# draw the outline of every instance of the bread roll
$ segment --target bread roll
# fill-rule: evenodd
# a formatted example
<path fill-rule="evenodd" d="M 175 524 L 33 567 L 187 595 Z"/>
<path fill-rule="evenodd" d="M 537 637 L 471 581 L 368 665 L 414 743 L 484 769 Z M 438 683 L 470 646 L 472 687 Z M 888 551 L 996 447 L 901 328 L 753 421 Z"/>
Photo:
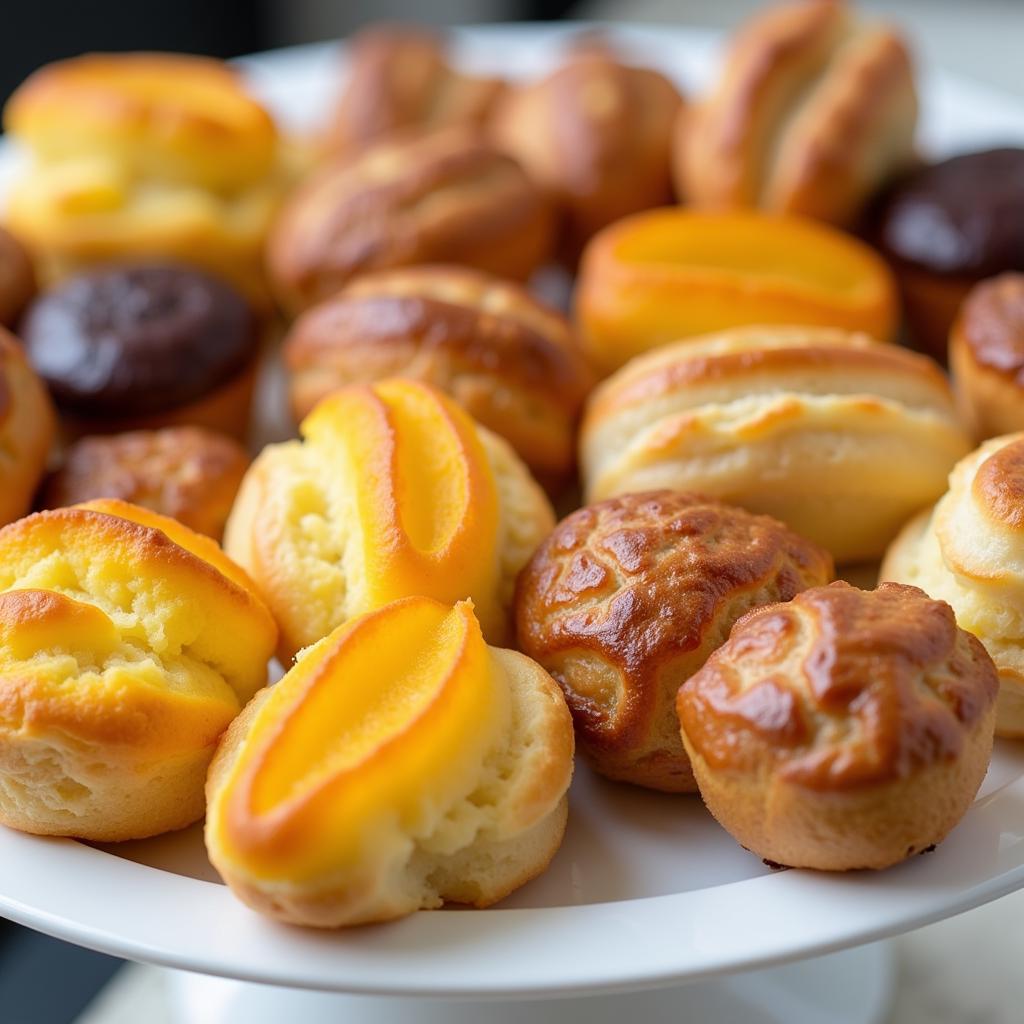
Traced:
<path fill-rule="evenodd" d="M 800 590 L 832 580 L 832 561 L 824 551 L 771 519 L 689 494 L 661 491 L 619 496 L 579 510 L 567 517 L 538 549 L 518 579 L 516 606 L 518 647 L 550 672 L 565 691 L 582 747 L 597 770 L 608 777 L 670 792 L 693 792 L 697 787 L 680 740 L 674 700 L 680 687 L 726 637 L 734 621 L 750 608 L 793 597 Z"/>
<path fill-rule="evenodd" d="M 212 542 L 172 520 L 124 502 L 107 500 L 31 515 L 0 531 L 0 822 L 23 831 L 104 841 L 140 838 L 185 826 L 203 816 L 205 774 L 219 737 L 244 704 L 266 681 L 267 665 L 276 641 L 276 626 L 243 572 Z"/>
<path fill-rule="evenodd" d="M 915 163 L 914 139 L 918 110 L 912 63 L 901 36 L 888 25 L 862 22 L 845 3 L 834 0 L 807 0 L 771 6 L 746 23 L 729 47 L 721 74 L 709 95 L 680 117 L 676 143 L 676 187 L 683 199 L 700 207 L 757 207 L 777 213 L 804 215 L 845 227 L 854 227 L 865 203 L 880 186 Z"/>
<path fill-rule="evenodd" d="M 557 686 L 540 667 L 520 654 L 486 646 L 469 601 L 452 608 L 422 597 L 410 597 L 348 622 L 306 652 L 279 684 L 258 694 L 228 731 L 209 772 L 206 844 L 210 859 L 239 897 L 260 912 L 294 924 L 335 927 L 387 920 L 449 902 L 489 906 L 545 869 L 560 844 L 566 820 L 566 793 L 572 773 L 573 737 L 569 715 Z"/>
<path fill-rule="evenodd" d="M 999 735 L 1024 738 L 1024 519 L 1021 498 L 1024 493 L 1024 434 L 1018 433 L 990 440 L 959 462 L 949 477 L 949 489 L 932 510 L 925 511 L 908 524 L 888 549 L 882 568 L 882 578 L 913 584 L 954 607 L 959 624 L 982 640 L 999 671 L 1000 687 L 996 730 Z"/>
<path fill-rule="evenodd" d="M 266 447 L 248 471 L 225 531 L 226 551 L 251 574 L 281 628 L 281 654 L 286 659 L 352 617 L 404 596 L 426 595 L 449 604 L 469 596 L 489 642 L 505 645 L 509 636 L 514 580 L 534 549 L 555 523 L 547 498 L 507 443 L 474 423 L 462 409 L 440 392 L 415 380 L 393 379 L 370 386 L 353 386 L 324 399 L 301 424 L 302 440 Z"/>
<path fill-rule="evenodd" d="M 729 639 L 682 688 L 677 702 L 683 738 L 702 796 L 713 815 L 745 848 L 775 864 L 833 871 L 888 867 L 941 842 L 969 808 L 986 773 L 992 749 L 997 676 L 990 658 L 975 637 L 957 627 L 951 608 L 913 587 L 886 584 L 869 593 L 837 582 L 828 587 L 808 589 L 789 602 L 753 611 L 735 624 Z"/>
<path fill-rule="evenodd" d="M 877 558 L 909 516 L 941 495 L 948 472 L 971 445 L 957 419 L 945 375 L 925 357 L 857 335 L 835 330 L 751 327 L 666 346 L 634 361 L 599 386 L 589 401 L 581 432 L 581 471 L 589 502 L 618 494 L 666 487 L 706 494 L 782 520 L 795 531 L 827 548 L 840 564 Z"/>
<path fill-rule="evenodd" d="M 22 245 L 7 231 L 0 227 L 0 327 L 14 327 L 20 314 L 34 294 L 36 289 L 35 273 L 29 256 Z"/>

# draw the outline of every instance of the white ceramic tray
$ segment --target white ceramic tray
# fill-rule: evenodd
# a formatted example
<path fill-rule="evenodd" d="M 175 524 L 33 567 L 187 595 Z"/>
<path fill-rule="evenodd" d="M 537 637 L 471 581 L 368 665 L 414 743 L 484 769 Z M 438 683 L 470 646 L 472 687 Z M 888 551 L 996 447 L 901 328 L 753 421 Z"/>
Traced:
<path fill-rule="evenodd" d="M 773 872 L 734 843 L 704 811 L 698 798 L 668 797 L 603 782 L 578 767 L 567 840 L 547 873 L 494 910 L 422 913 L 393 924 L 337 933 L 305 931 L 265 921 L 234 900 L 205 860 L 199 827 L 149 841 L 102 847 L 0 831 L 0 913 L 33 928 L 116 955 L 225 977 L 332 992 L 476 998 L 607 991 L 660 986 L 836 951 L 954 914 L 1024 886 L 1024 746 L 999 745 L 982 793 L 964 821 L 938 850 L 884 873 L 833 876 L 793 871 Z M 987 89 L 937 73 L 924 75 L 924 145 L 934 153 L 1024 139 L 1024 111 Z M 287 123 L 307 127 L 328 108 L 341 70 L 336 47 L 311 47 L 248 58 L 243 62 L 255 86 Z M 573 27 L 504 26 L 459 31 L 458 51 L 465 64 L 517 75 L 532 74 L 549 64 Z M 617 29 L 627 49 L 665 69 L 691 90 L 705 78 L 714 55 L 715 40 L 705 32 Z M 0 187 L 15 158 L 9 151 L 0 154 Z"/>

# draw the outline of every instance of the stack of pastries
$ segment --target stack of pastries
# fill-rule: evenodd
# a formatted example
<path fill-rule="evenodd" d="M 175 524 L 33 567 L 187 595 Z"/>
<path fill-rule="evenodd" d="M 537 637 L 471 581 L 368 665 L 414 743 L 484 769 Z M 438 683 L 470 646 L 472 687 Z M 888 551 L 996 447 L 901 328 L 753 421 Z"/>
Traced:
<path fill-rule="evenodd" d="M 662 792 L 665 816 L 693 793 L 741 845 L 772 864 L 829 871 L 885 868 L 940 843 L 973 804 L 997 736 L 1024 737 L 1024 289 L 1019 150 L 998 150 L 926 166 L 916 148 L 917 98 L 909 49 L 893 28 L 864 21 L 838 0 L 774 5 L 740 31 L 707 95 L 688 95 L 604 36 L 578 39 L 547 75 L 524 83 L 467 70 L 444 36 L 404 27 L 370 28 L 350 43 L 347 77 L 296 185 L 286 137 L 235 71 L 209 59 L 147 54 L 81 57 L 39 70 L 11 98 L 4 124 L 28 149 L 32 168 L 15 184 L 0 241 L 0 822 L 28 832 L 110 841 L 149 837 L 202 819 L 209 859 L 242 901 L 270 917 L 321 928 L 381 921 L 449 903 L 490 906 L 546 869 L 567 829 L 575 747 L 604 779 Z M 535 273 L 554 264 L 577 273 L 569 315 L 540 297 Z M 873 576 L 881 558 L 883 584 L 869 591 L 834 578 Z M 273 657 L 284 677 L 266 686 Z"/>

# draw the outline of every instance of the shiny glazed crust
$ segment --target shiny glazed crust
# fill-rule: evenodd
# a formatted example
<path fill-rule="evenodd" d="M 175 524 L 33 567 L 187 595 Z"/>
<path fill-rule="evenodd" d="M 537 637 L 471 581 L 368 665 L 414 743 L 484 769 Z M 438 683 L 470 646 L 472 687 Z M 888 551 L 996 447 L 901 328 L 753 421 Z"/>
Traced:
<path fill-rule="evenodd" d="M 0 325 L 0 525 L 12 522 L 29 511 L 35 490 L 44 473 L 56 428 L 55 414 L 47 391 L 24 357 L 21 347 L 4 328 Z"/>
<path fill-rule="evenodd" d="M 379 272 L 358 277 L 334 297 L 306 311 L 293 326 L 284 343 L 293 412 L 301 420 L 323 396 L 342 387 L 398 375 L 425 381 L 453 396 L 480 424 L 504 437 L 541 479 L 563 478 L 575 462 L 575 425 L 592 380 L 566 318 L 541 304 L 523 289 L 467 267 L 423 267 Z"/>
<path fill-rule="evenodd" d="M 737 622 L 729 639 L 681 690 L 677 699 L 683 739 L 704 799 L 715 817 L 740 843 L 763 858 L 783 865 L 830 870 L 888 867 L 941 841 L 967 811 L 984 777 L 991 754 L 997 686 L 996 670 L 979 641 L 956 625 L 952 609 L 913 587 L 887 584 L 870 593 L 839 583 L 799 593 L 791 602 L 757 610 Z"/>
<path fill-rule="evenodd" d="M 552 673 L 565 692 L 582 746 L 599 772 L 609 777 L 671 792 L 695 791 L 696 785 L 680 740 L 674 700 L 680 687 L 726 638 L 734 622 L 751 608 L 792 598 L 799 591 L 831 581 L 833 565 L 828 554 L 775 521 L 689 494 L 663 491 L 621 496 L 577 511 L 561 522 L 520 574 L 516 596 L 517 646 Z"/>
<path fill-rule="evenodd" d="M 351 158 L 336 160 L 313 175 L 287 199 L 268 240 L 267 265 L 279 302 L 294 313 L 332 295 L 358 273 L 424 263 L 458 263 L 523 281 L 550 253 L 553 227 L 551 211 L 543 196 L 514 160 L 497 152 L 472 131 L 453 129 L 407 140 L 377 143 Z"/>
<path fill-rule="evenodd" d="M 931 512 L 926 511 L 909 523 L 889 548 L 882 566 L 882 578 L 914 584 L 953 607 L 960 625 L 980 638 L 999 669 L 1000 689 L 996 729 L 998 736 L 1024 737 L 1024 658 L 1021 654 L 1024 631 L 1024 527 L 1024 434 L 1019 433 L 991 439 L 958 463 L 950 476 L 949 489 Z"/>
<path fill-rule="evenodd" d="M 214 543 L 169 520 L 126 503 L 112 501 L 36 514 L 0 530 L 0 821 L 24 831 L 108 841 L 142 837 L 185 826 L 203 815 L 203 777 L 219 736 L 249 696 L 265 682 L 267 663 L 277 638 L 273 621 L 239 568 L 230 564 Z"/>
<path fill-rule="evenodd" d="M 564 214 L 564 254 L 574 263 L 587 240 L 598 230 L 628 214 L 669 203 L 673 196 L 669 170 L 672 128 L 683 101 L 674 85 L 660 73 L 620 62 L 613 50 L 599 44 L 580 48 L 558 69 L 539 81 L 510 90 L 500 102 L 490 122 L 490 134 L 498 146 L 519 160 L 530 175 L 552 195 Z"/>
<path fill-rule="evenodd" d="M 352 37 L 345 48 L 349 74 L 327 130 L 326 146 L 331 150 L 344 153 L 396 134 L 425 133 L 456 126 L 481 126 L 506 88 L 500 79 L 462 74 L 446 60 L 444 39 L 427 30 L 401 25 L 370 26 Z"/>
<path fill-rule="evenodd" d="M 729 49 L 722 75 L 708 98 L 680 117 L 676 145 L 676 185 L 680 194 L 695 205 L 724 208 L 757 206 L 770 211 L 811 216 L 843 227 L 854 224 L 864 204 L 885 181 L 912 165 L 918 106 L 911 60 L 901 37 L 885 25 L 861 24 L 838 0 L 815 0 L 772 7 L 748 22 Z"/>
<path fill-rule="evenodd" d="M 877 558 L 908 517 L 941 494 L 948 471 L 970 445 L 956 418 L 948 385 L 938 368 L 924 357 L 856 335 L 823 329 L 747 328 L 668 345 L 634 361 L 603 383 L 589 399 L 582 426 L 580 464 L 588 500 L 665 487 L 701 493 L 779 518 L 797 532 L 825 546 L 840 563 Z"/>
<path fill-rule="evenodd" d="M 76 504 L 98 498 L 118 498 L 166 515 L 199 532 L 219 540 L 249 459 L 241 445 L 226 436 L 196 427 L 181 427 L 152 431 L 139 431 L 105 437 L 86 437 L 68 447 L 62 466 L 48 480 L 42 496 L 43 508 L 54 508 Z"/>

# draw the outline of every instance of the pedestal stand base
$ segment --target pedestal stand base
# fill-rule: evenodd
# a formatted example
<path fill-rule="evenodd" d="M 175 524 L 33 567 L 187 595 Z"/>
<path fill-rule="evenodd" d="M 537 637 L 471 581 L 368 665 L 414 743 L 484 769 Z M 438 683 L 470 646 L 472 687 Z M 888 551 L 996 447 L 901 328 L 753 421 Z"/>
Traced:
<path fill-rule="evenodd" d="M 893 953 L 888 943 L 881 943 L 803 962 L 650 992 L 515 1002 L 453 1002 L 429 999 L 339 995 L 257 985 L 180 972 L 168 972 L 176 1024 L 354 1024 L 522 1024 L 619 1024 L 630 1021 L 646 1024 L 789 1024 L 881 1024 L 887 1016 L 894 979 Z"/>

